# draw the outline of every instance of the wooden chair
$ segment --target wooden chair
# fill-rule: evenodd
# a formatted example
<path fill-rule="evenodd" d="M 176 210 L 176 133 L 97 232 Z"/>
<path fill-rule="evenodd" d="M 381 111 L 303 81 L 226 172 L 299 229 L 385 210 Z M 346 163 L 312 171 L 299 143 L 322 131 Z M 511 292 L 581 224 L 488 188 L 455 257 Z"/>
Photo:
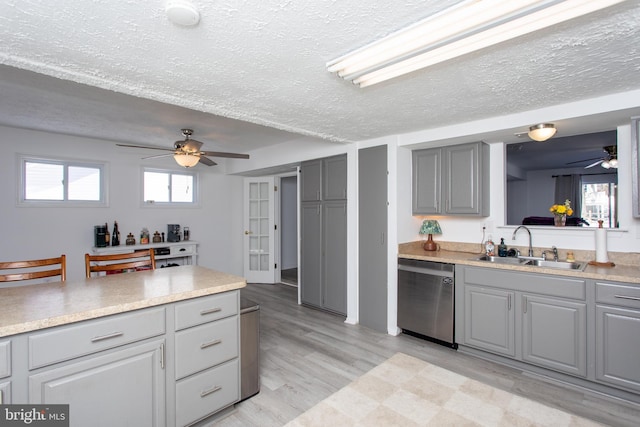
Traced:
<path fill-rule="evenodd" d="M 140 250 L 128 253 L 100 255 L 95 255 L 85 254 L 85 263 L 86 277 L 91 279 L 91 273 L 98 273 L 103 272 L 109 274 L 125 272 L 129 270 L 156 269 L 154 249 L 147 250 Z"/>
<path fill-rule="evenodd" d="M 8 282 L 38 279 L 59 276 L 61 281 L 66 281 L 66 257 L 63 253 L 60 257 L 43 259 L 8 262 L 0 262 L 0 282 Z M 57 266 L 57 268 L 50 269 L 51 266 Z M 1 270 L 12 270 L 5 272 Z"/>

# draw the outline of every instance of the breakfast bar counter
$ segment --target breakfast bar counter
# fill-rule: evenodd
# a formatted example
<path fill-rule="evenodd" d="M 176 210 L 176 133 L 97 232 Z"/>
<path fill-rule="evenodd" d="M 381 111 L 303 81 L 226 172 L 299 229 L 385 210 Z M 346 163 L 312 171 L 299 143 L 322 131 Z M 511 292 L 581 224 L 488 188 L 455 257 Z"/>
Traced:
<path fill-rule="evenodd" d="M 0 289 L 0 337 L 8 336 L 42 329 L 165 304 L 224 292 L 239 289 L 246 286 L 245 278 L 197 266 L 182 266 L 131 273 L 117 274 L 74 281 L 59 282 L 4 288 Z"/>

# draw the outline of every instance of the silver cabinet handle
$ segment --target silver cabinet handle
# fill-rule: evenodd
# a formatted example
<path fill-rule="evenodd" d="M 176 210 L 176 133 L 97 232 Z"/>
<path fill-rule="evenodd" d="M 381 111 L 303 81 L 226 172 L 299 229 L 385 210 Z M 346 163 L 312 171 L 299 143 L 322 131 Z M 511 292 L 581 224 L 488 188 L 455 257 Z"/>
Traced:
<path fill-rule="evenodd" d="M 215 308 L 213 308 L 200 311 L 200 315 L 206 315 L 216 313 L 221 311 L 222 309 L 218 307 Z"/>
<path fill-rule="evenodd" d="M 636 301 L 640 301 L 640 298 L 638 297 L 627 296 L 621 295 L 614 295 L 615 298 L 631 300 Z"/>
<path fill-rule="evenodd" d="M 508 298 L 508 311 L 511 311 L 511 296 L 509 293 Z"/>
<path fill-rule="evenodd" d="M 165 345 L 163 342 L 160 347 L 160 363 L 161 369 L 164 369 L 165 367 Z"/>
<path fill-rule="evenodd" d="M 217 339 L 215 340 L 214 340 L 207 342 L 201 344 L 200 348 L 203 349 L 219 344 L 222 342 L 221 339 Z"/>
<path fill-rule="evenodd" d="M 202 391 L 200 394 L 201 398 L 205 397 L 208 395 L 218 391 L 222 389 L 222 387 L 220 386 L 215 386 L 207 390 Z"/>
<path fill-rule="evenodd" d="M 91 342 L 98 342 L 109 339 L 118 337 L 123 335 L 123 331 L 116 331 L 118 332 L 113 332 L 108 334 L 91 338 Z"/>
<path fill-rule="evenodd" d="M 528 298 L 524 297 L 522 299 L 522 305 L 523 313 L 527 313 L 527 299 Z"/>

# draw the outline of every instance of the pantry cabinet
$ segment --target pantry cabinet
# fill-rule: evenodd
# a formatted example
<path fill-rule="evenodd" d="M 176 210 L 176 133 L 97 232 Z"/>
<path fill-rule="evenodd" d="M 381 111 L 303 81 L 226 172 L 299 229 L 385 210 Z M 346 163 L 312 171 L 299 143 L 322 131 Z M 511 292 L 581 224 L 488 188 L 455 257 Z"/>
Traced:
<path fill-rule="evenodd" d="M 414 150 L 412 154 L 412 210 L 414 215 L 427 215 L 431 214 L 444 215 L 489 216 L 489 146 L 482 142 L 472 143 L 438 148 Z"/>
<path fill-rule="evenodd" d="M 305 304 L 337 313 L 346 315 L 347 247 L 347 202 L 346 198 L 347 178 L 346 154 L 302 163 L 301 168 L 301 229 L 300 250 L 301 254 L 300 273 L 301 280 L 300 285 L 301 301 Z"/>

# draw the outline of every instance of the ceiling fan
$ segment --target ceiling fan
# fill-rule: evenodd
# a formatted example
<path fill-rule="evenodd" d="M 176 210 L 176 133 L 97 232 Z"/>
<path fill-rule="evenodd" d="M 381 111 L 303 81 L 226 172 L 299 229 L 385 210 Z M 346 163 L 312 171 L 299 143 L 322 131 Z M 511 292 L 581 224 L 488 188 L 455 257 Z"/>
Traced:
<path fill-rule="evenodd" d="M 171 153 L 145 157 L 142 159 L 147 159 L 173 156 L 177 163 L 185 168 L 192 167 L 199 163 L 202 163 L 208 166 L 215 166 L 217 163 L 205 156 L 244 159 L 248 159 L 250 155 L 244 154 L 223 152 L 207 151 L 200 151 L 203 143 L 190 138 L 193 133 L 193 129 L 180 129 L 185 139 L 174 143 L 174 148 L 163 148 L 154 146 L 122 144 L 115 144 L 124 147 L 151 149 L 157 150 L 170 151 Z"/>
<path fill-rule="evenodd" d="M 567 165 L 595 160 L 598 160 L 584 167 L 587 169 L 593 167 L 599 164 L 604 168 L 608 169 L 611 168 L 617 169 L 618 165 L 617 152 L 617 145 L 612 145 L 603 147 L 603 150 L 607 155 L 601 158 L 596 158 L 586 159 L 578 161 L 567 163 Z"/>

